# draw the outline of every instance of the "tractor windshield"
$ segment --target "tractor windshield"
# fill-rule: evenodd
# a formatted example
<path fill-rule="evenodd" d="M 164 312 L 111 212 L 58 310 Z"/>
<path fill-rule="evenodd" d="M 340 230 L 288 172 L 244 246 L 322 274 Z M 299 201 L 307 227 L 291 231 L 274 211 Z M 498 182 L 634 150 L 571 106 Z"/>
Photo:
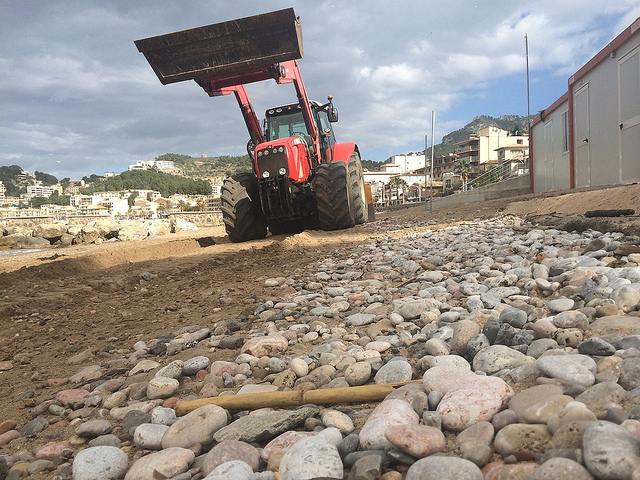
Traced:
<path fill-rule="evenodd" d="M 303 137 L 308 143 L 309 139 L 302 113 L 300 110 L 291 112 L 276 113 L 273 115 L 269 111 L 267 134 L 269 140 L 273 140 L 298 136 Z"/>

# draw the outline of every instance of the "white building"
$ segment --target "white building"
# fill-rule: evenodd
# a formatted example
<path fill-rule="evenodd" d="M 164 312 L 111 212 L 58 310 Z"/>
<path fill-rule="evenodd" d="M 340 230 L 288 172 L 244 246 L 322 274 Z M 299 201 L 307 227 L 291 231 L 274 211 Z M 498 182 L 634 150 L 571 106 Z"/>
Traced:
<path fill-rule="evenodd" d="M 57 189 L 54 187 L 38 185 L 31 185 L 27 186 L 27 190 L 26 195 L 28 198 L 39 197 L 43 197 L 47 198 L 51 196 Z"/>
<path fill-rule="evenodd" d="M 568 79 L 568 91 L 549 107 L 541 112 L 534 121 L 531 128 L 531 171 L 532 191 L 537 193 L 551 190 L 634 183 L 640 181 L 640 16 L 573 75 Z"/>
<path fill-rule="evenodd" d="M 0 181 L 0 205 L 1 205 L 5 204 L 6 188 L 3 183 L 4 182 Z"/>
<path fill-rule="evenodd" d="M 164 161 L 149 160 L 145 161 L 138 161 L 134 164 L 130 164 L 128 167 L 128 171 L 139 170 L 147 170 L 155 167 L 156 168 L 161 171 L 167 170 L 171 170 L 175 169 L 173 161 Z"/>
<path fill-rule="evenodd" d="M 424 154 L 409 154 L 405 155 L 395 155 L 391 157 L 391 163 L 388 163 L 381 165 L 381 170 L 386 172 L 395 173 L 402 173 L 417 170 L 421 168 L 423 169 L 425 165 L 425 158 Z"/>

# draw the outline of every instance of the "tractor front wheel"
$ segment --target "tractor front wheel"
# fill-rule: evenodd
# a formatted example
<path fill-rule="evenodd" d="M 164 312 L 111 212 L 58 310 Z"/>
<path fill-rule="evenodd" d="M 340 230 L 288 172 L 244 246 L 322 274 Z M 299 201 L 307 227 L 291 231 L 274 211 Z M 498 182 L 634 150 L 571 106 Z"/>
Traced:
<path fill-rule="evenodd" d="M 314 189 L 316 196 L 319 227 L 324 230 L 334 230 L 350 228 L 354 226 L 355 222 L 351 205 L 351 186 L 347 164 L 341 161 L 336 161 L 328 163 L 321 164 L 317 167 L 314 182 Z"/>
<path fill-rule="evenodd" d="M 221 208 L 226 231 L 229 238 L 234 243 L 263 238 L 267 236 L 267 222 L 260 205 L 258 181 L 254 174 L 244 173 L 225 179 L 222 188 L 221 200 L 222 204 Z"/>

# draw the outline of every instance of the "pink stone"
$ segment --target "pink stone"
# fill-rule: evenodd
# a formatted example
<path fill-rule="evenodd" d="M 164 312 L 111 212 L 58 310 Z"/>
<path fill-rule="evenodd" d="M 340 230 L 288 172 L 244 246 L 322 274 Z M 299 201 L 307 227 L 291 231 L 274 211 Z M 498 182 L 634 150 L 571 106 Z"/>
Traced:
<path fill-rule="evenodd" d="M 386 449 L 392 445 L 385 437 L 385 433 L 389 427 L 397 425 L 418 425 L 420 420 L 418 415 L 407 401 L 399 399 L 386 399 L 376 407 L 367 420 L 359 433 L 360 444 L 363 449 Z"/>
<path fill-rule="evenodd" d="M 446 440 L 444 435 L 440 429 L 433 427 L 422 425 L 396 425 L 388 428 L 385 432 L 385 436 L 392 444 L 408 454 L 418 458 L 422 458 L 440 452 L 444 452 L 446 447 Z"/>
<path fill-rule="evenodd" d="M 241 460 L 249 465 L 253 471 L 258 471 L 260 464 L 260 454 L 257 448 L 245 442 L 234 440 L 224 440 L 213 447 L 204 457 L 202 468 L 203 473 L 207 475 L 220 465 L 226 462 L 237 460 Z"/>
<path fill-rule="evenodd" d="M 36 452 L 35 457 L 37 461 L 41 459 L 54 461 L 63 458 L 71 458 L 75 450 L 74 449 L 70 441 L 61 441 L 59 442 L 51 442 L 46 444 Z"/>
<path fill-rule="evenodd" d="M 374 341 L 367 343 L 365 346 L 365 350 L 371 350 L 381 352 L 383 352 L 391 348 L 391 344 L 389 342 L 383 341 Z"/>
<path fill-rule="evenodd" d="M 45 381 L 45 386 L 48 388 L 54 388 L 59 387 L 67 383 L 68 382 L 68 378 L 50 378 Z"/>
<path fill-rule="evenodd" d="M 533 323 L 532 328 L 536 339 L 543 338 L 550 338 L 553 332 L 557 331 L 557 327 L 553 323 L 552 318 L 544 318 L 540 319 Z"/>
<path fill-rule="evenodd" d="M 214 361 L 210 367 L 210 374 L 214 376 L 222 376 L 223 373 L 227 373 L 232 376 L 235 376 L 237 373 L 238 366 L 235 362 L 223 361 Z"/>
<path fill-rule="evenodd" d="M 59 402 L 64 406 L 68 406 L 77 405 L 81 403 L 89 394 L 88 390 L 80 389 L 71 389 L 67 390 L 63 390 L 57 393 L 55 398 Z"/>
<path fill-rule="evenodd" d="M 248 353 L 257 357 L 268 356 L 273 356 L 279 353 L 286 351 L 288 347 L 288 341 L 284 336 L 275 334 L 263 337 L 256 337 L 248 339 L 244 344 L 241 350 L 241 353 Z"/>
<path fill-rule="evenodd" d="M 0 435 L 0 446 L 8 445 L 10 442 L 16 439 L 21 437 L 21 434 L 16 430 L 10 430 Z"/>
<path fill-rule="evenodd" d="M 296 431 L 287 431 L 270 441 L 261 451 L 261 458 L 267 463 L 270 454 L 275 450 L 280 450 L 284 452 L 288 451 L 295 443 L 304 438 L 316 435 L 316 432 Z"/>

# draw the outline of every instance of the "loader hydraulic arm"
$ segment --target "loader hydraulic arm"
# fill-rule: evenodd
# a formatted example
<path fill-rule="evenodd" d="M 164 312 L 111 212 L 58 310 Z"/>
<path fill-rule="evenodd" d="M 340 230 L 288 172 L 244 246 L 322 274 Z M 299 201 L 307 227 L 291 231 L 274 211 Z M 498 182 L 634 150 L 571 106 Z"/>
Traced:
<path fill-rule="evenodd" d="M 244 85 L 240 85 L 225 87 L 215 90 L 210 91 L 202 85 L 205 90 L 211 96 L 222 96 L 234 93 L 238 104 L 240 108 L 246 125 L 250 135 L 251 141 L 254 147 L 259 144 L 265 141 L 263 133 L 260 127 L 259 121 L 250 100 Z"/>
<path fill-rule="evenodd" d="M 248 70 L 240 74 L 196 81 L 211 97 L 235 93 L 237 99 L 252 140 L 256 145 L 264 141 L 255 112 L 250 101 L 244 85 L 250 83 L 271 79 L 275 80 L 277 84 L 287 84 L 292 83 L 296 91 L 298 101 L 300 105 L 307 132 L 311 142 L 310 149 L 314 158 L 320 159 L 319 134 L 311 109 L 297 60 L 291 60 L 272 65 L 267 68 L 256 70 Z"/>

